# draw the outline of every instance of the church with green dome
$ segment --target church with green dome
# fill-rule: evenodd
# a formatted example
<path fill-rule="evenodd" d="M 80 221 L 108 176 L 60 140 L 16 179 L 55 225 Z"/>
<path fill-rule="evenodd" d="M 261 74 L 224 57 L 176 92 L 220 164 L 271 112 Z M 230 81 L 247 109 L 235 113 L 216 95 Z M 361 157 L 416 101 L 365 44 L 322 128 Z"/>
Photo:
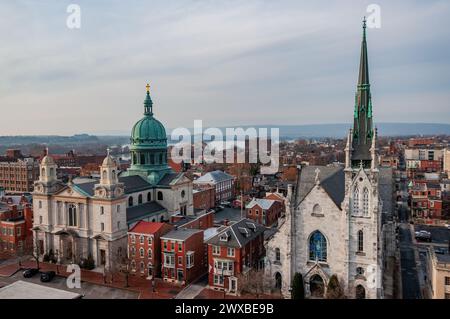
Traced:
<path fill-rule="evenodd" d="M 144 116 L 133 126 L 131 134 L 131 166 L 124 175 L 130 176 L 134 175 L 138 175 L 144 178 L 153 185 L 157 185 L 160 180 L 167 174 L 172 173 L 172 169 L 168 166 L 167 153 L 167 138 L 166 131 L 162 123 L 155 118 L 153 112 L 153 102 L 150 96 L 150 87 L 147 83 L 147 90 L 146 97 L 144 101 Z"/>

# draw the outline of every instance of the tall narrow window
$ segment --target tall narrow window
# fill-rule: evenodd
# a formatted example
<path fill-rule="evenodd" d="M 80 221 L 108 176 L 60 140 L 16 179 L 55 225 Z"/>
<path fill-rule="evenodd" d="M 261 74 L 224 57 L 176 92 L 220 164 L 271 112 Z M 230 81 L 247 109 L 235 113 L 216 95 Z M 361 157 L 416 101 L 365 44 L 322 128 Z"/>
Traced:
<path fill-rule="evenodd" d="M 70 204 L 69 206 L 68 215 L 68 225 L 71 226 L 77 226 L 77 216 L 76 207 L 74 204 Z"/>
<path fill-rule="evenodd" d="M 147 201 L 150 202 L 151 200 L 151 192 L 148 192 L 147 195 Z"/>
<path fill-rule="evenodd" d="M 319 231 L 316 231 L 311 234 L 309 242 L 309 260 L 316 261 L 326 262 L 327 260 L 327 243 L 326 239 L 323 234 Z"/>
<path fill-rule="evenodd" d="M 358 186 L 355 186 L 353 193 L 353 200 L 352 211 L 353 215 L 359 215 L 359 190 Z"/>
<path fill-rule="evenodd" d="M 369 214 L 369 190 L 366 188 L 364 188 L 363 193 L 363 214 L 364 216 L 368 216 Z"/>
<path fill-rule="evenodd" d="M 142 194 L 139 194 L 138 199 L 138 204 L 142 204 L 143 200 Z"/>
<path fill-rule="evenodd" d="M 140 156 L 140 163 L 141 165 L 145 165 L 146 164 L 145 157 L 145 153 L 141 153 Z"/>
<path fill-rule="evenodd" d="M 363 252 L 364 250 L 364 237 L 363 232 L 364 231 L 360 230 L 358 232 L 358 252 Z"/>
<path fill-rule="evenodd" d="M 129 207 L 133 206 L 133 198 L 131 195 L 128 200 L 128 205 Z"/>
<path fill-rule="evenodd" d="M 157 199 L 162 201 L 163 199 L 163 194 L 160 190 L 157 194 Z"/>

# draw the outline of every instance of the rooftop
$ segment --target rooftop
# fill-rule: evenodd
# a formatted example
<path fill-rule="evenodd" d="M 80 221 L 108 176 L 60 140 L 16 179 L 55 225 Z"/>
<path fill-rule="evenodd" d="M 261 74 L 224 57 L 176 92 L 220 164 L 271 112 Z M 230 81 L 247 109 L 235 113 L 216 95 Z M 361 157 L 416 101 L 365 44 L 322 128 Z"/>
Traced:
<path fill-rule="evenodd" d="M 128 231 L 129 233 L 148 234 L 153 234 L 155 233 L 167 225 L 167 227 L 171 227 L 165 223 L 155 222 L 151 222 L 143 221 L 141 220 Z"/>
<path fill-rule="evenodd" d="M 168 233 L 161 237 L 161 239 L 170 240 L 181 240 L 183 241 L 187 239 L 193 235 L 200 232 L 203 232 L 203 230 L 195 229 L 190 229 L 182 228 L 180 229 L 174 230 Z"/>
<path fill-rule="evenodd" d="M 209 172 L 195 180 L 194 183 L 217 183 L 225 181 L 234 179 L 234 177 L 222 171 L 218 170 L 210 172 Z"/>

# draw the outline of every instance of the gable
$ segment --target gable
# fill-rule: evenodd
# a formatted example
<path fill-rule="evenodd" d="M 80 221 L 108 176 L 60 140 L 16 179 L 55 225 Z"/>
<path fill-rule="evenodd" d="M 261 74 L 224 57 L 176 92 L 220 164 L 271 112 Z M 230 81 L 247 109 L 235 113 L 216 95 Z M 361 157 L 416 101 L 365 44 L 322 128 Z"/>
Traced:
<path fill-rule="evenodd" d="M 86 198 L 88 197 L 75 187 L 67 186 L 53 195 L 59 197 L 82 198 Z"/>

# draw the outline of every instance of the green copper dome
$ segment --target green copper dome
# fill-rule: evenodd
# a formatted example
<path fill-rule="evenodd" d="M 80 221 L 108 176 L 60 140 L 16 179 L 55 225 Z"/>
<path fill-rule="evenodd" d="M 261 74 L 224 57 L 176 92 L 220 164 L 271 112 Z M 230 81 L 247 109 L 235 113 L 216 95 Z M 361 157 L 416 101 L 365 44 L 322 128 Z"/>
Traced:
<path fill-rule="evenodd" d="M 147 84 L 147 92 L 144 104 L 144 117 L 133 126 L 131 134 L 131 166 L 122 176 L 131 176 L 138 175 L 144 178 L 154 186 L 167 174 L 173 172 L 168 165 L 167 150 L 167 140 L 166 131 L 161 122 L 154 118 L 153 113 L 153 103 L 150 97 L 149 90 L 150 86 Z"/>
<path fill-rule="evenodd" d="M 166 133 L 165 129 L 161 122 L 156 119 L 152 116 L 146 115 L 134 125 L 132 131 L 131 135 L 131 139 L 133 144 L 146 144 L 155 145 L 162 143 L 166 144 L 167 140 Z"/>
<path fill-rule="evenodd" d="M 145 110 L 144 113 L 144 117 L 136 123 L 133 127 L 131 134 L 131 138 L 132 148 L 141 147 L 139 146 L 148 147 L 167 147 L 167 138 L 165 128 L 161 122 L 154 118 L 153 113 L 153 103 L 150 97 L 149 91 L 149 87 L 148 85 L 146 97 L 144 103 Z"/>

